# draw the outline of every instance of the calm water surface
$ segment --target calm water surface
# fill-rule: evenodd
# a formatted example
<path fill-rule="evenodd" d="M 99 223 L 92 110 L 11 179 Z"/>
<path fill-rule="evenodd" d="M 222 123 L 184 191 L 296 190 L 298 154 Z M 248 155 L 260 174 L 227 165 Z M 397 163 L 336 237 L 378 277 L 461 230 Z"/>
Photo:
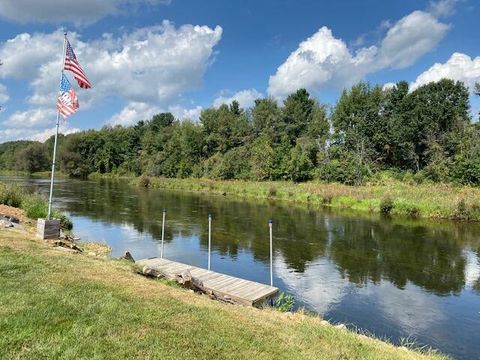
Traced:
<path fill-rule="evenodd" d="M 274 220 L 274 282 L 281 290 L 294 294 L 298 305 L 321 314 L 324 318 L 362 329 L 398 344 L 405 338 L 430 346 L 459 359 L 480 359 L 480 225 L 448 222 L 434 222 L 362 216 L 335 211 L 301 208 L 290 204 L 256 201 L 246 201 L 225 197 L 132 188 L 118 182 L 86 182 L 69 180 L 56 182 L 55 206 L 67 212 L 73 220 L 75 234 L 84 240 L 102 242 L 112 247 L 112 256 L 120 256 L 129 250 L 136 259 L 159 256 L 160 249 L 162 209 L 167 209 L 165 257 L 200 267 L 207 267 L 207 213 L 213 214 L 212 270 L 264 283 L 269 283 L 268 218 Z M 48 193 L 49 180 L 2 177 L 2 181 L 12 181 Z"/>

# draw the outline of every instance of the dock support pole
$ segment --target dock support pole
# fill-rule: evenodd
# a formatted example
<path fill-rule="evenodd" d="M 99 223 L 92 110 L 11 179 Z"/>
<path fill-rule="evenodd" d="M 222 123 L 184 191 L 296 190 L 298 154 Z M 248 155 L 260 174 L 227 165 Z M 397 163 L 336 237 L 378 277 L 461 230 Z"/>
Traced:
<path fill-rule="evenodd" d="M 161 258 L 163 258 L 164 250 L 164 242 L 165 224 L 166 215 L 166 211 L 164 208 L 163 212 L 162 227 L 161 245 Z"/>
<path fill-rule="evenodd" d="M 269 224 L 270 240 L 270 286 L 273 286 L 273 240 L 272 227 L 273 223 L 272 220 L 269 220 Z"/>
<path fill-rule="evenodd" d="M 208 216 L 208 224 L 209 222 L 208 229 L 208 270 L 212 269 L 211 268 L 211 230 L 212 216 L 210 213 Z"/>

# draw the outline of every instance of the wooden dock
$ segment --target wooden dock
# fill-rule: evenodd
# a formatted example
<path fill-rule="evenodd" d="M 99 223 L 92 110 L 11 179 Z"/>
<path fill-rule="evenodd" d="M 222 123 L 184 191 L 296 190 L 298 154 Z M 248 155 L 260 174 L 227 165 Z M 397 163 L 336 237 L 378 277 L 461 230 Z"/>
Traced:
<path fill-rule="evenodd" d="M 196 279 L 202 282 L 204 288 L 209 292 L 213 293 L 215 297 L 248 306 L 256 306 L 260 305 L 278 293 L 278 289 L 271 286 L 251 281 L 242 279 L 189 265 L 160 258 L 150 258 L 137 261 L 136 263 L 144 268 L 146 267 L 163 273 L 165 277 L 174 280 L 180 275 L 188 271 Z"/>

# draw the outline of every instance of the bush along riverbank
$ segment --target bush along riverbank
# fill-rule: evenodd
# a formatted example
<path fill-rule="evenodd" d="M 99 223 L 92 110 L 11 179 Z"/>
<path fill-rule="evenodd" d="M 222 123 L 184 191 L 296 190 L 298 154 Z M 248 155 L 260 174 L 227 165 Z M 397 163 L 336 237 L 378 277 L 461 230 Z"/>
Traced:
<path fill-rule="evenodd" d="M 86 251 L 82 253 L 58 250 L 45 241 L 34 240 L 34 229 L 0 229 L 0 302 L 2 306 L 0 349 L 4 358 L 95 358 L 110 359 L 127 358 L 131 359 L 158 358 L 173 359 L 216 358 L 243 359 L 247 358 L 266 359 L 318 358 L 331 359 L 445 359 L 440 355 L 425 350 L 421 352 L 403 347 L 396 347 L 385 342 L 349 331 L 343 326 L 334 326 L 316 316 L 299 313 L 284 313 L 270 309 L 258 309 L 229 305 L 213 301 L 206 296 L 198 295 L 161 280 L 152 280 L 139 275 L 129 262 L 96 255 Z"/>
<path fill-rule="evenodd" d="M 471 221 L 480 221 L 480 188 L 447 184 L 415 184 L 399 181 L 387 176 L 379 178 L 363 186 L 350 186 L 336 183 L 308 182 L 303 183 L 279 182 L 224 181 L 204 179 L 176 179 L 142 176 L 130 180 L 130 184 L 140 187 L 159 189 L 203 192 L 221 195 L 231 195 L 249 198 L 256 198 L 288 201 L 322 207 L 340 208 L 372 213 L 381 213 L 385 215 L 419 218 L 445 219 Z"/>
<path fill-rule="evenodd" d="M 13 184 L 0 183 L 0 204 L 6 205 L 24 210 L 27 217 L 36 220 L 39 218 L 46 218 L 48 213 L 48 201 L 39 194 L 26 191 L 26 189 Z M 53 218 L 60 219 L 61 227 L 65 230 L 71 230 L 73 226 L 72 222 L 66 215 L 55 209 L 54 208 L 52 214 Z"/>

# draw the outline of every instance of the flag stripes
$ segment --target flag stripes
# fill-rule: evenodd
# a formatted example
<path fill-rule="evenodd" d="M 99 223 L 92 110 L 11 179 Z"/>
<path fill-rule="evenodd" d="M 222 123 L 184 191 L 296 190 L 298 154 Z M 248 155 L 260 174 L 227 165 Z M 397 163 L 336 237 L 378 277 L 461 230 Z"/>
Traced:
<path fill-rule="evenodd" d="M 68 80 L 64 74 L 62 74 L 62 78 L 60 86 L 60 93 L 57 100 L 57 109 L 64 119 L 78 111 L 79 107 L 78 99 L 73 88 Z"/>
<path fill-rule="evenodd" d="M 75 54 L 68 40 L 66 40 L 66 50 L 64 70 L 67 70 L 72 72 L 80 87 L 86 89 L 88 89 L 92 87 L 77 59 Z"/>

